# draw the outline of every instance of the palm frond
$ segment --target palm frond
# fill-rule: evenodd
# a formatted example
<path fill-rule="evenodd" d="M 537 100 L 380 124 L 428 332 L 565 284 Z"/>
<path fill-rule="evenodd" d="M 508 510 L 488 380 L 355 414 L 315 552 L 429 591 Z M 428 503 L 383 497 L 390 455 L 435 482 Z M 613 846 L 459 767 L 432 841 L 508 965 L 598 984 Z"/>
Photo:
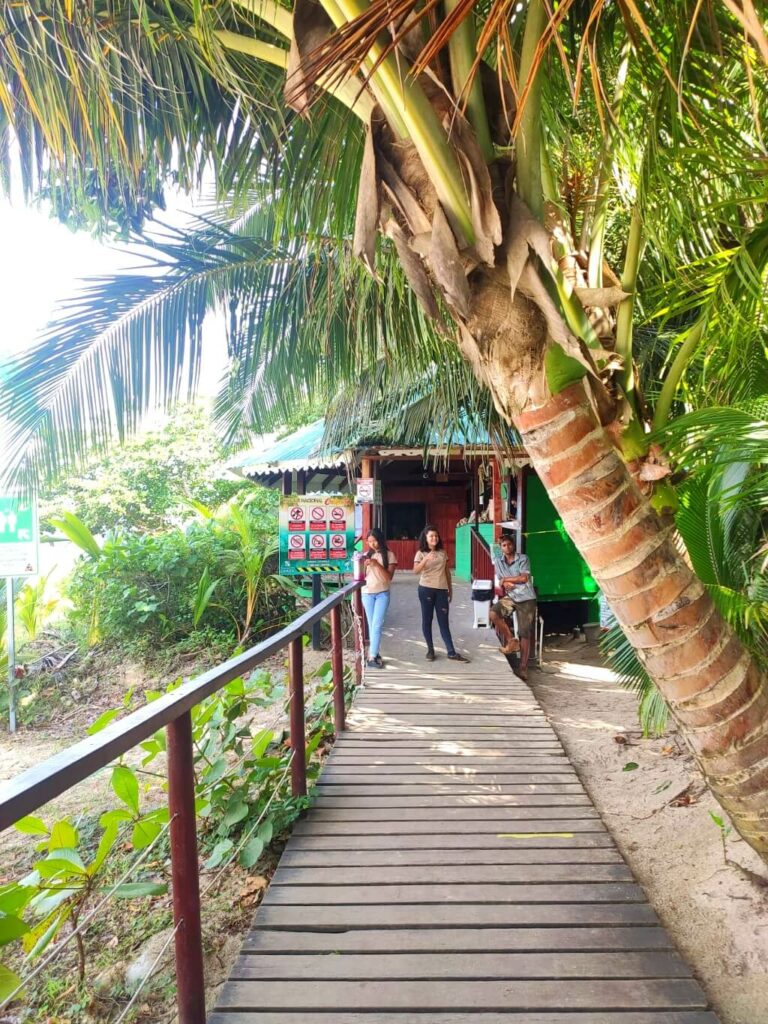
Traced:
<path fill-rule="evenodd" d="M 622 687 L 635 693 L 638 700 L 638 716 L 644 736 L 659 736 L 665 731 L 668 719 L 668 709 L 655 685 L 648 675 L 620 626 L 616 624 L 601 638 L 600 645 L 601 652 L 610 668 L 615 672 Z"/>

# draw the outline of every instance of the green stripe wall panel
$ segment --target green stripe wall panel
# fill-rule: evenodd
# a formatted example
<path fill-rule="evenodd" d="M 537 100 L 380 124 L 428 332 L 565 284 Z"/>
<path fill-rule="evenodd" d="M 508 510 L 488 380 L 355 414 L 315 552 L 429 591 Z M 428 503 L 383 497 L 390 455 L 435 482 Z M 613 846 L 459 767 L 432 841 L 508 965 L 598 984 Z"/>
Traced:
<path fill-rule="evenodd" d="M 597 595 L 598 587 L 583 559 L 565 531 L 562 520 L 549 498 L 539 478 L 533 473 L 526 475 L 526 484 L 524 548 L 530 559 L 532 572 L 540 601 L 591 599 Z"/>

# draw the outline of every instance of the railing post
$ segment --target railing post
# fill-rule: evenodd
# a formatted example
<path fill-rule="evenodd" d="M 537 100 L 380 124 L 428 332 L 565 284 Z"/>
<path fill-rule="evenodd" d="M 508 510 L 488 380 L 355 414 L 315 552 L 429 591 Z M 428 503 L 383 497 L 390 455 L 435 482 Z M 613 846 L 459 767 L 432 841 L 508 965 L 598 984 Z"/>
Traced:
<path fill-rule="evenodd" d="M 191 712 L 186 712 L 167 725 L 167 751 L 169 795 L 172 892 L 175 932 L 175 960 L 177 985 L 178 1024 L 206 1024 L 200 904 L 195 803 L 192 728 Z"/>
<path fill-rule="evenodd" d="M 302 638 L 300 637 L 289 643 L 290 731 L 292 796 L 305 796 L 307 792 L 305 750 L 306 752 L 303 664 L 303 647 Z"/>
<path fill-rule="evenodd" d="M 354 593 L 352 598 L 353 608 L 354 636 L 355 662 L 355 681 L 357 686 L 361 685 L 363 676 L 364 642 L 363 632 L 364 628 L 363 621 L 363 610 L 361 592 L 358 588 Z"/>
<path fill-rule="evenodd" d="M 344 672 L 343 668 L 342 637 L 340 607 L 337 603 L 331 610 L 330 615 L 332 655 L 334 718 L 334 730 L 337 737 L 345 729 Z"/>

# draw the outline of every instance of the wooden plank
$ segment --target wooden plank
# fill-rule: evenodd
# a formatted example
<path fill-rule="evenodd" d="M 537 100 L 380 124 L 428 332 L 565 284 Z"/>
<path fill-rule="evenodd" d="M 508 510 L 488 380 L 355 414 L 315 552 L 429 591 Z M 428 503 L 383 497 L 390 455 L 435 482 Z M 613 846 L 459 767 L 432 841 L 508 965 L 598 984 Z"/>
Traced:
<path fill-rule="evenodd" d="M 554 849 L 561 850 L 584 849 L 615 849 L 613 840 L 607 831 L 598 832 L 549 835 L 539 832 L 518 838 L 508 833 L 479 833 L 475 830 L 475 839 L 469 845 L 464 834 L 439 834 L 399 833 L 393 835 L 391 831 L 377 834 L 311 834 L 305 835 L 295 832 L 290 844 L 290 850 L 302 850 L 306 849 L 343 851 L 352 850 L 427 850 L 431 849 L 448 850 L 515 850 Z"/>
<path fill-rule="evenodd" d="M 512 832 L 513 836 L 533 834 L 537 837 L 555 837 L 580 832 L 606 832 L 599 819 L 580 820 L 561 817 L 550 819 L 515 819 L 513 829 L 511 821 L 504 827 L 497 821 L 403 821 L 398 823 L 374 821 L 360 822 L 328 821 L 319 822 L 313 817 L 297 822 L 294 828 L 294 834 L 303 836 L 316 835 L 388 835 L 451 834 L 476 835 L 480 833 L 496 834 L 502 837 Z"/>
<path fill-rule="evenodd" d="M 338 867 L 292 867 L 281 862 L 272 880 L 272 885 L 340 885 L 375 885 L 458 884 L 462 886 L 470 879 L 472 884 L 492 883 L 499 884 L 579 883 L 583 882 L 634 881 L 626 864 L 494 865 L 475 865 L 470 873 L 464 865 L 384 866 L 347 867 L 342 870 Z"/>
<path fill-rule="evenodd" d="M 425 806 L 421 807 L 349 808 L 326 808 L 316 804 L 311 819 L 322 824 L 332 822 L 409 822 L 414 821 L 451 823 L 458 822 L 479 822 L 496 823 L 501 830 L 507 823 L 515 823 L 520 820 L 547 820 L 560 815 L 571 820 L 600 820 L 597 812 L 592 806 L 571 806 L 563 807 L 517 806 L 491 807 L 477 806 L 443 807 Z"/>
<path fill-rule="evenodd" d="M 314 802 L 315 808 L 327 810 L 358 810 L 365 809 L 381 811 L 388 808 L 416 808 L 423 807 L 456 809 L 462 807 L 484 808 L 519 807 L 592 807 L 591 800 L 582 792 L 551 793 L 539 791 L 528 792 L 522 787 L 514 787 L 514 792 L 510 793 L 506 790 L 504 794 L 478 794 L 451 796 L 441 795 L 417 796 L 398 796 L 333 797 L 333 786 L 323 791 L 332 794 L 328 796 L 321 795 Z"/>
<path fill-rule="evenodd" d="M 381 1011 L 344 1012 L 304 1011 L 236 1011 L 219 1014 L 215 1012 L 208 1019 L 208 1024 L 720 1024 L 711 1011 L 665 1011 L 618 1012 L 590 1011 L 588 1018 L 581 1012 L 525 1012 L 524 1016 L 516 1013 L 473 1012 L 469 1017 L 466 1012 L 454 1013 L 420 1013 L 416 1016 L 412 1015 L 405 1021 L 402 1013 Z"/>
<path fill-rule="evenodd" d="M 225 984 L 219 997 L 218 1009 L 287 1010 L 315 1010 L 319 1005 L 328 1010 L 393 1009 L 410 1012 L 428 1010 L 473 1012 L 482 1009 L 501 1011 L 555 1009 L 560 1010 L 706 1008 L 707 1000 L 698 984 L 690 979 L 646 980 L 553 980 L 544 985 L 539 981 L 407 981 L 305 981 L 294 979 L 289 981 L 235 981 Z"/>
<path fill-rule="evenodd" d="M 543 980 L 600 978 L 651 979 L 688 978 L 692 973 L 676 952 L 604 952 L 599 954 L 578 952 L 494 953 L 476 953 L 471 948 L 465 953 L 388 953 L 376 955 L 344 954 L 334 951 L 324 954 L 293 954 L 275 955 L 256 953 L 241 955 L 232 967 L 231 980 L 260 980 L 299 979 L 303 982 L 314 979 L 362 980 L 501 979 L 514 980 L 537 979 Z"/>
<path fill-rule="evenodd" d="M 563 756 L 563 749 L 558 740 L 548 744 L 549 750 L 541 746 L 532 747 L 519 743 L 515 744 L 510 742 L 501 746 L 495 743 L 474 743 L 437 740 L 427 740 L 409 743 L 405 742 L 390 745 L 357 740 L 338 740 L 338 749 L 340 753 L 351 753 L 358 757 L 362 756 L 370 758 L 399 757 L 432 757 L 469 758 L 526 757 L 529 753 L 539 757 Z"/>
<path fill-rule="evenodd" d="M 618 851 L 609 848 L 563 849 L 477 849 L 473 846 L 460 850 L 429 849 L 415 850 L 388 849 L 384 850 L 329 850 L 312 847 L 298 847 L 292 842 L 280 858 L 280 867 L 324 867 L 340 869 L 371 866 L 393 867 L 398 866 L 457 865 L 466 867 L 488 865 L 610 865 L 624 863 Z"/>
<path fill-rule="evenodd" d="M 512 773 L 529 770 L 531 766 L 550 765 L 571 768 L 564 752 L 538 754 L 533 753 L 504 757 L 489 756 L 485 757 L 453 757 L 445 755 L 410 756 L 406 755 L 371 756 L 364 753 L 357 755 L 347 753 L 331 754 L 324 763 L 325 770 L 332 773 L 352 766 L 362 773 L 372 773 L 380 771 L 382 767 L 387 767 L 390 774 L 407 773 L 415 768 L 436 772 L 474 774 L 486 772 Z"/>
<path fill-rule="evenodd" d="M 301 886 L 283 886 L 272 882 L 265 896 L 264 905 L 336 906 L 342 904 L 429 904 L 470 903 L 476 905 L 510 903 L 558 903 L 581 904 L 602 902 L 611 903 L 642 903 L 645 899 L 643 891 L 635 883 L 595 883 L 485 884 L 466 882 L 459 886 L 451 884 L 379 885 L 330 885 L 308 888 Z"/>
<path fill-rule="evenodd" d="M 576 785 L 578 777 L 562 773 L 532 771 L 515 777 L 514 781 L 485 783 L 459 776 L 435 776 L 430 774 L 407 776 L 400 776 L 384 785 L 379 782 L 360 781 L 352 774 L 346 779 L 327 784 L 321 775 L 317 789 L 325 795 L 346 796 L 418 796 L 428 794 L 435 795 L 477 795 L 509 792 L 513 794 L 522 785 L 560 784 L 569 781 Z"/>
<path fill-rule="evenodd" d="M 381 767 L 377 774 L 360 775 L 354 768 L 332 773 L 324 772 L 321 778 L 323 788 L 332 794 L 336 786 L 353 784 L 360 787 L 367 786 L 375 788 L 391 787 L 391 795 L 396 799 L 399 785 L 429 785 L 434 784 L 451 786 L 455 780 L 466 785 L 475 784 L 487 787 L 497 784 L 505 786 L 505 792 L 511 795 L 533 795 L 584 797 L 586 792 L 578 778 L 563 774 L 557 783 L 534 783 L 527 781 L 530 773 L 506 774 L 484 774 L 476 776 L 461 774 L 416 773 L 412 770 L 410 775 L 390 775 L 387 769 Z M 495 794 L 486 791 L 485 796 L 489 798 Z M 367 798 L 376 799 L 369 793 Z M 478 798 L 483 794 L 472 794 Z M 380 793 L 377 798 L 384 799 Z"/>
<path fill-rule="evenodd" d="M 361 953 L 371 954 L 393 952 L 468 952 L 474 953 L 497 952 L 525 952 L 580 951 L 598 953 L 623 950 L 644 951 L 674 949 L 665 928 L 650 926 L 633 927 L 525 928 L 442 928 L 367 930 L 352 930 L 340 932 L 253 930 L 246 936 L 242 951 L 274 953 L 314 952 Z"/>
<path fill-rule="evenodd" d="M 327 909 L 308 911 L 306 906 L 262 903 L 256 913 L 255 926 L 259 928 L 298 929 L 304 931 L 311 922 L 312 930 L 336 933 L 351 929 L 397 928 L 402 929 L 437 928 L 545 927 L 658 925 L 658 920 L 652 908 L 646 903 L 567 903 L 431 904 L 375 905 L 353 904 L 336 906 L 331 913 Z"/>

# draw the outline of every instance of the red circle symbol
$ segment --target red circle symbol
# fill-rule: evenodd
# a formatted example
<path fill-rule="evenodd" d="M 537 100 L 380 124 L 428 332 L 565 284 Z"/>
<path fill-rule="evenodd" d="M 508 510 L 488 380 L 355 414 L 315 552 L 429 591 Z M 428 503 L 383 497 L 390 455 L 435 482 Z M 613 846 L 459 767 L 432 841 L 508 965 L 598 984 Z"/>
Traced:
<path fill-rule="evenodd" d="M 311 538 L 311 544 L 313 548 L 319 549 L 325 547 L 325 540 L 324 536 L 320 535 L 316 535 Z"/>
<path fill-rule="evenodd" d="M 295 549 L 304 548 L 304 539 L 303 535 L 299 534 L 293 534 L 289 539 L 289 543 L 291 548 Z"/>
<path fill-rule="evenodd" d="M 335 548 L 345 548 L 345 536 L 338 534 L 331 537 L 331 546 Z"/>
<path fill-rule="evenodd" d="M 312 507 L 311 513 L 312 519 L 316 521 L 320 521 L 325 519 L 325 513 L 323 507 Z"/>
<path fill-rule="evenodd" d="M 331 513 L 331 517 L 336 521 L 342 521 L 345 517 L 345 510 L 341 507 L 337 506 L 332 508 Z"/>
<path fill-rule="evenodd" d="M 304 513 L 302 507 L 291 507 L 289 514 L 290 518 L 294 521 L 301 521 L 304 517 Z"/>

